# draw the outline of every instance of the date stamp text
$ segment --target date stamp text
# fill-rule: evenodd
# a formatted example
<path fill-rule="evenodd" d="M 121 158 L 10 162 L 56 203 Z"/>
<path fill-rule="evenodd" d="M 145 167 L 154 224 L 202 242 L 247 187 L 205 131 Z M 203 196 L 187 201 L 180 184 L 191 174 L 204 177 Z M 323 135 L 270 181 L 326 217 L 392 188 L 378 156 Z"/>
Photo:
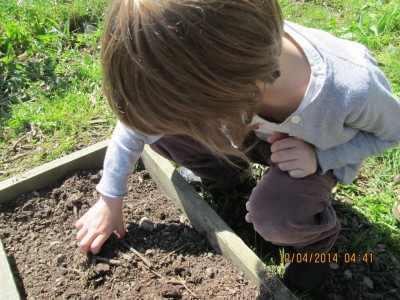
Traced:
<path fill-rule="evenodd" d="M 331 253 L 317 252 L 315 253 L 280 253 L 280 263 L 332 263 L 330 262 L 339 263 L 364 263 L 371 264 L 373 261 L 373 252 L 365 253 L 354 253 L 350 252 L 338 253 Z"/>

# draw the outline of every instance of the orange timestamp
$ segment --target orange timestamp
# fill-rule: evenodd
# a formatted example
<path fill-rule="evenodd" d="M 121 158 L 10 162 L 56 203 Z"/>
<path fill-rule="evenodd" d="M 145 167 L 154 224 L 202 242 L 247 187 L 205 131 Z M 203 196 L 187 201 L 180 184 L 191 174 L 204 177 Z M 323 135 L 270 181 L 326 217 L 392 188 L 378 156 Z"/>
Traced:
<path fill-rule="evenodd" d="M 371 252 L 359 254 L 358 253 L 346 252 L 339 255 L 338 253 L 331 253 L 317 252 L 315 253 L 280 253 L 280 262 L 283 263 L 328 263 L 332 262 L 337 263 L 343 262 L 344 263 L 373 263 L 373 253 Z"/>

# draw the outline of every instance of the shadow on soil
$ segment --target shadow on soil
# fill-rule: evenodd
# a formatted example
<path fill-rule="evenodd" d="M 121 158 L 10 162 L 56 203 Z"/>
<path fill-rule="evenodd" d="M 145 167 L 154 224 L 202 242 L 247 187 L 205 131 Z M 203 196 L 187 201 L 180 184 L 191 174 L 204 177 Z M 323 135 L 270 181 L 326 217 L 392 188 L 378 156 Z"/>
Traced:
<path fill-rule="evenodd" d="M 26 295 L 26 291 L 23 284 L 22 278 L 15 260 L 14 256 L 11 254 L 7 254 L 7 259 L 8 261 L 13 274 L 15 285 L 20 296 L 21 295 Z"/>

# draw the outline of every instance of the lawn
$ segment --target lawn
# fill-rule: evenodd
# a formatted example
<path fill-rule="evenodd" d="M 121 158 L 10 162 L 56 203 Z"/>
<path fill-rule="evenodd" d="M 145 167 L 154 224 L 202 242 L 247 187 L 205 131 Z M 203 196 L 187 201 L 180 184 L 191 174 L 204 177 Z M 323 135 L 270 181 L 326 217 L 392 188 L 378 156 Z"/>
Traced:
<path fill-rule="evenodd" d="M 100 50 L 99 43 L 108 0 L 65 0 L 61 1 L 35 0 L 1 0 L 0 8 L 0 181 L 94 143 L 110 137 L 115 120 L 103 96 L 101 84 Z M 357 179 L 350 185 L 337 187 L 334 195 L 348 241 L 339 241 L 345 252 L 347 248 L 360 253 L 379 248 L 383 260 L 400 266 L 400 226 L 392 215 L 391 208 L 396 201 L 400 201 L 400 186 L 393 180 L 400 171 L 400 146 L 377 157 L 371 158 L 365 162 Z M 337 36 L 365 44 L 373 53 L 390 82 L 395 95 L 400 98 L 400 10 L 396 0 L 338 0 L 312 1 L 280 0 L 286 19 L 302 24 L 326 30 Z M 372 225 L 370 230 L 358 230 L 363 222 Z"/>
<path fill-rule="evenodd" d="M 52 160 L 108 137 L 115 121 L 103 98 L 101 86 L 101 71 L 99 57 L 99 43 L 104 15 L 108 4 L 106 0 L 86 1 L 24 1 L 6 0 L 0 2 L 0 128 L 0 159 L 1 163 L 0 180 L 25 171 L 30 168 Z"/>

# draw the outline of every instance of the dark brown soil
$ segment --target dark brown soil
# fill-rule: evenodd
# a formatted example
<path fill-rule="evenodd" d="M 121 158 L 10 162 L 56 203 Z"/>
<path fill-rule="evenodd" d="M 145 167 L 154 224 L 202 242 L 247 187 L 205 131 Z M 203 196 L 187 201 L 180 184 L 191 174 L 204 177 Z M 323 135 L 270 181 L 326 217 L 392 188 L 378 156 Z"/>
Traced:
<path fill-rule="evenodd" d="M 124 207 L 124 216 L 128 233 L 123 241 L 136 249 L 152 264 L 150 268 L 114 236 L 110 238 L 97 256 L 82 253 L 77 246 L 75 224 L 76 220 L 88 210 L 97 200 L 95 185 L 100 178 L 99 172 L 84 172 L 73 175 L 57 186 L 41 191 L 36 191 L 23 195 L 8 205 L 0 208 L 0 234 L 15 275 L 20 294 L 29 299 L 215 299 L 255 299 L 259 293 L 258 289 L 246 276 L 223 257 L 212 250 L 205 238 L 194 230 L 173 202 L 158 190 L 147 171 L 142 171 L 133 175 L 130 182 L 130 192 Z M 138 227 L 138 223 L 144 216 L 154 223 L 154 228 L 151 232 Z"/>

